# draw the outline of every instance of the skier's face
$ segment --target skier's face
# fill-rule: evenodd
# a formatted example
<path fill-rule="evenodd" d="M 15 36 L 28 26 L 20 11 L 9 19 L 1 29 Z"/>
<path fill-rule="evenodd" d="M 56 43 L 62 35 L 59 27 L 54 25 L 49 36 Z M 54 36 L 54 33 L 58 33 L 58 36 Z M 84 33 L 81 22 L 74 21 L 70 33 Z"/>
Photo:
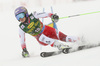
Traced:
<path fill-rule="evenodd" d="M 24 18 L 20 18 L 20 20 L 19 21 L 23 23 L 25 22 L 26 18 L 25 16 Z"/>
<path fill-rule="evenodd" d="M 24 13 L 19 13 L 21 14 L 16 15 L 17 20 L 23 23 L 24 21 L 25 23 L 26 18 Z"/>

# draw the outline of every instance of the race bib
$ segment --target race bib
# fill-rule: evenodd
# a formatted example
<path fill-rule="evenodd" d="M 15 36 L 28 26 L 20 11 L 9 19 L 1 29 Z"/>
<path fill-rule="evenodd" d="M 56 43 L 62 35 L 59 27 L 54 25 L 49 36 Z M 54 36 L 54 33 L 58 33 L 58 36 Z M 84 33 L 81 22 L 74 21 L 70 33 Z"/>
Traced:
<path fill-rule="evenodd" d="M 42 42 L 50 45 L 54 43 L 54 39 L 48 37 L 43 34 L 38 38 L 40 39 L 38 40 Z"/>

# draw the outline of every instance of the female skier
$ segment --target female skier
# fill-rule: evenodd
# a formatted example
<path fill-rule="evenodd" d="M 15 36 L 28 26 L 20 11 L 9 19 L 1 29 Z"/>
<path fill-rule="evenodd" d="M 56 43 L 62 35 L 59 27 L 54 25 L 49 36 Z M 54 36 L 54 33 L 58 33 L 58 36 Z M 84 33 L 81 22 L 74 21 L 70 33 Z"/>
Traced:
<path fill-rule="evenodd" d="M 53 23 L 55 24 L 55 22 L 58 22 L 59 18 L 59 16 L 55 14 L 51 13 L 44 13 L 46 12 L 41 13 L 33 12 L 35 13 L 28 14 L 28 12 L 26 8 L 22 6 L 20 7 L 18 7 L 15 11 L 15 16 L 20 23 L 19 26 L 19 33 L 21 45 L 23 51 L 22 52 L 22 56 L 25 57 L 29 57 L 29 54 L 26 48 L 25 37 L 25 33 L 27 33 L 35 37 L 39 43 L 40 44 L 45 45 L 43 46 L 50 45 L 52 46 L 50 47 L 56 47 L 60 50 L 64 49 L 65 48 L 69 46 L 65 45 L 62 45 L 64 44 L 57 41 L 55 40 L 60 40 L 66 42 L 75 42 L 79 40 L 78 37 L 70 36 L 64 34 L 56 29 L 56 26 L 52 27 L 48 26 L 49 25 L 44 25 L 39 19 L 39 18 L 43 18 L 50 17 Z"/>

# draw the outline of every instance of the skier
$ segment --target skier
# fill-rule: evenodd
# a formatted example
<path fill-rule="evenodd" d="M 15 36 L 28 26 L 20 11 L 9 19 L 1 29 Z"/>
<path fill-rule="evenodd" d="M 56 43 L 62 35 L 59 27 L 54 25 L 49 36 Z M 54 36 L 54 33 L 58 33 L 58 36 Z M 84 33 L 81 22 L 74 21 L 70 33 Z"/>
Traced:
<path fill-rule="evenodd" d="M 25 57 L 29 57 L 29 54 L 26 48 L 25 37 L 25 33 L 27 33 L 35 37 L 39 43 L 40 44 L 45 46 L 50 45 L 52 46 L 50 47 L 56 47 L 60 50 L 62 50 L 64 48 L 69 47 L 66 45 L 62 45 L 64 44 L 59 42 L 56 40 L 60 40 L 66 42 L 75 42 L 79 40 L 79 39 L 78 37 L 70 36 L 64 34 L 56 29 L 58 27 L 53 26 L 55 27 L 51 27 L 47 25 L 44 25 L 39 19 L 39 18 L 43 18 L 50 17 L 53 23 L 55 24 L 55 22 L 58 22 L 59 18 L 59 16 L 55 14 L 51 13 L 44 13 L 46 12 L 41 13 L 33 12 L 35 13 L 28 14 L 28 12 L 26 8 L 22 6 L 20 7 L 18 7 L 15 11 L 15 16 L 20 23 L 19 26 L 19 34 L 21 45 L 23 51 L 22 52 L 22 56 Z"/>

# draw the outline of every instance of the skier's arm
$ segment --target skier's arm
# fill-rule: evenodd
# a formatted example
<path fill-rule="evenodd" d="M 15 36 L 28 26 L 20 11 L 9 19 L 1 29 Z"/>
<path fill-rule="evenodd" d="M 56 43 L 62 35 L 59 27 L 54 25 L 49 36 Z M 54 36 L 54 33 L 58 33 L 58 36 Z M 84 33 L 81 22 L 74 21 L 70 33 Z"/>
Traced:
<path fill-rule="evenodd" d="M 19 33 L 20 41 L 22 49 L 26 48 L 25 37 L 25 33 L 20 27 L 19 29 Z"/>
<path fill-rule="evenodd" d="M 21 46 L 23 51 L 22 52 L 22 56 L 25 57 L 29 57 L 29 54 L 26 48 L 25 37 L 25 33 L 20 27 L 19 30 L 19 34 Z"/>
<path fill-rule="evenodd" d="M 37 13 L 35 12 L 33 13 L 34 17 L 38 19 L 39 18 L 43 18 L 50 17 L 54 14 L 50 13 L 42 12 L 44 13 Z"/>

